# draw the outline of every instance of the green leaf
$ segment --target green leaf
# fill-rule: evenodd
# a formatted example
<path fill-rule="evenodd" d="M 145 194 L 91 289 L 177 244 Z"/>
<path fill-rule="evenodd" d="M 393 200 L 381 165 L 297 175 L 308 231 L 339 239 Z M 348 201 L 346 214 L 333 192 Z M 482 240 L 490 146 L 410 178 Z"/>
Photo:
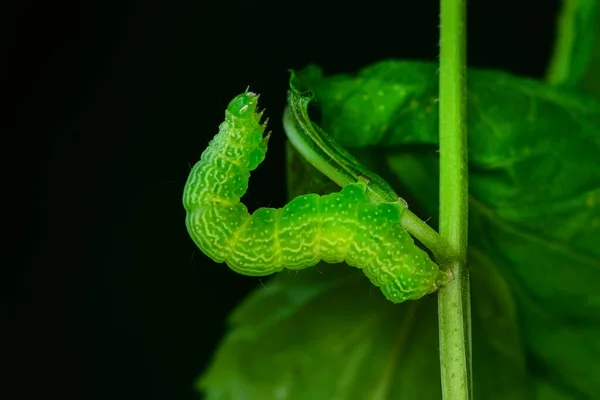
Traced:
<path fill-rule="evenodd" d="M 594 366 L 600 358 L 600 273 L 600 202 L 600 104 L 592 99 L 530 80 L 517 78 L 498 72 L 471 70 L 469 81 L 470 208 L 470 247 L 492 260 L 508 284 L 517 304 L 521 334 L 524 339 L 531 380 L 545 379 L 558 390 L 568 388 L 573 396 L 600 393 L 600 370 Z M 354 143 L 379 149 L 379 158 L 385 155 L 391 172 L 375 171 L 384 175 L 396 175 L 402 184 L 426 211 L 423 217 L 435 216 L 437 211 L 437 123 L 435 65 L 389 61 L 364 69 L 358 76 L 342 75 L 326 79 L 317 68 L 312 67 L 299 75 L 317 95 L 322 113 L 322 127 L 347 147 Z M 494 333 L 480 332 L 474 326 L 473 339 Z M 479 268 L 472 260 L 471 270 L 474 275 Z M 477 304 L 473 282 L 473 306 Z M 476 385 L 479 367 L 474 365 Z M 343 92 L 343 101 L 335 100 Z"/>
<path fill-rule="evenodd" d="M 438 379 L 436 302 L 433 297 L 420 302 L 409 302 L 396 307 L 371 286 L 361 272 L 348 267 L 332 265 L 320 265 L 315 269 L 281 274 L 253 293 L 231 317 L 232 329 L 217 353 L 214 363 L 198 385 L 206 391 L 206 399 L 386 399 L 392 397 L 430 399 L 439 399 L 441 395 Z"/>
<path fill-rule="evenodd" d="M 549 83 L 571 88 L 578 88 L 600 97 L 600 3 L 596 0 L 563 0 L 562 8 L 557 21 L 557 29 L 555 48 L 548 69 L 546 78 Z"/>
<path fill-rule="evenodd" d="M 473 364 L 475 399 L 558 399 L 593 398 L 600 390 L 600 372 L 596 365 L 600 357 L 600 239 L 600 104 L 594 100 L 536 82 L 497 72 L 469 71 L 470 215 L 470 255 L 473 337 Z M 209 399 L 380 399 L 397 398 L 440 399 L 440 390 L 435 295 L 417 302 L 394 305 L 386 301 L 358 271 L 343 265 L 320 265 L 317 270 L 281 273 L 258 289 L 232 314 L 230 332 L 218 349 L 213 362 L 198 383 Z M 325 76 L 313 66 L 297 74 L 302 85 L 314 91 L 322 116 L 319 125 L 369 168 L 387 180 L 420 216 L 435 225 L 438 205 L 437 108 L 436 66 L 428 63 L 387 61 L 362 70 L 358 75 Z M 291 149 L 288 168 L 291 195 L 312 191 L 326 192 L 333 187 Z"/>

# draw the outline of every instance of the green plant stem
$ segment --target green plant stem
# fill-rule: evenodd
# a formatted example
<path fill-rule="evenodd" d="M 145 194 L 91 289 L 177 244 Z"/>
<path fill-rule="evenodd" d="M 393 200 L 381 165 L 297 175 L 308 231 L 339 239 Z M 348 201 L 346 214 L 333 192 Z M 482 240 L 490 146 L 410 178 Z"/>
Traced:
<path fill-rule="evenodd" d="M 440 234 L 447 243 L 454 257 L 439 266 L 444 269 L 448 269 L 454 279 L 439 290 L 438 301 L 441 376 L 443 398 L 447 400 L 467 400 L 472 398 L 470 307 L 469 282 L 466 266 L 467 251 L 468 193 L 468 175 L 466 121 L 466 0 L 441 0 L 440 48 L 440 102 Z"/>

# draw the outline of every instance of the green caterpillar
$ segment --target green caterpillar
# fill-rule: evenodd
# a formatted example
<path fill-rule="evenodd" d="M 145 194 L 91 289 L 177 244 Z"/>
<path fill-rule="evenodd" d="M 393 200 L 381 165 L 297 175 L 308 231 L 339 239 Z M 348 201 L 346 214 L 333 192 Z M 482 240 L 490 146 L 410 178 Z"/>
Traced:
<path fill-rule="evenodd" d="M 235 97 L 228 105 L 225 119 L 216 135 L 191 171 L 183 195 L 187 230 L 198 247 L 215 262 L 225 262 L 233 271 L 250 276 L 265 276 L 286 269 L 297 270 L 313 266 L 321 260 L 330 263 L 344 262 L 361 269 L 374 285 L 380 288 L 387 299 L 395 303 L 418 298 L 432 292 L 448 281 L 448 275 L 440 270 L 421 249 L 415 245 L 412 238 L 400 224 L 400 218 L 405 205 L 400 201 L 375 205 L 366 198 L 366 182 L 347 184 L 340 192 L 322 196 L 310 194 L 297 197 L 282 208 L 260 208 L 251 215 L 240 199 L 247 190 L 250 173 L 264 160 L 269 135 L 263 136 L 267 122 L 261 124 L 262 112 L 257 112 L 258 95 L 246 92 Z"/>

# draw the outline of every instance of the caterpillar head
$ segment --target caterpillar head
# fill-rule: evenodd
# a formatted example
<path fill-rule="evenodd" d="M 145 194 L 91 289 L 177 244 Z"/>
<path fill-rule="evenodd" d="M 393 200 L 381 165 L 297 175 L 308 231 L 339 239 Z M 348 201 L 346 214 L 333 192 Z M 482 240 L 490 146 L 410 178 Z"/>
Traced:
<path fill-rule="evenodd" d="M 256 110 L 258 102 L 258 95 L 252 92 L 246 92 L 236 96 L 233 100 L 231 100 L 227 108 L 230 113 L 237 117 L 243 117 L 254 114 Z"/>
<path fill-rule="evenodd" d="M 270 132 L 264 135 L 264 132 L 268 121 L 268 117 L 263 123 L 261 119 L 264 111 L 257 111 L 259 95 L 252 92 L 247 91 L 238 95 L 230 101 L 226 111 L 226 120 L 220 127 L 221 132 L 228 143 L 235 143 L 233 147 L 229 146 L 230 153 L 228 157 L 235 159 L 249 171 L 253 170 L 264 160 L 267 149 Z M 243 149 L 243 154 L 237 154 Z"/>

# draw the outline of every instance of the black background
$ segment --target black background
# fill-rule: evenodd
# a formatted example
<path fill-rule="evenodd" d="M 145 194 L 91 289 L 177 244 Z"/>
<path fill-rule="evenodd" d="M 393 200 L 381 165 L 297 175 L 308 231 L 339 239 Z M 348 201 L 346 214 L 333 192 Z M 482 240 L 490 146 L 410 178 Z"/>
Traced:
<path fill-rule="evenodd" d="M 438 59 L 438 1 L 370 2 L 196 1 L 123 1 L 19 2 L 2 11 L 4 30 L 3 94 L 5 98 L 3 125 L 4 197 L 5 260 L 2 267 L 3 360 L 12 373 L 4 376 L 3 390 L 12 391 L 5 399 L 57 398 L 72 399 L 194 399 L 193 381 L 206 365 L 226 327 L 226 315 L 260 280 L 234 274 L 222 265 L 212 263 L 194 247 L 185 230 L 181 194 L 189 170 L 216 131 L 228 101 L 250 85 L 271 117 L 272 138 L 267 159 L 255 173 L 245 200 L 251 209 L 261 206 L 283 206 L 285 198 L 282 113 L 290 68 L 300 68 L 313 61 L 331 73 L 352 71 L 384 58 Z M 558 1 L 476 0 L 469 2 L 469 65 L 500 68 L 517 74 L 542 77 L 551 49 Z"/>

